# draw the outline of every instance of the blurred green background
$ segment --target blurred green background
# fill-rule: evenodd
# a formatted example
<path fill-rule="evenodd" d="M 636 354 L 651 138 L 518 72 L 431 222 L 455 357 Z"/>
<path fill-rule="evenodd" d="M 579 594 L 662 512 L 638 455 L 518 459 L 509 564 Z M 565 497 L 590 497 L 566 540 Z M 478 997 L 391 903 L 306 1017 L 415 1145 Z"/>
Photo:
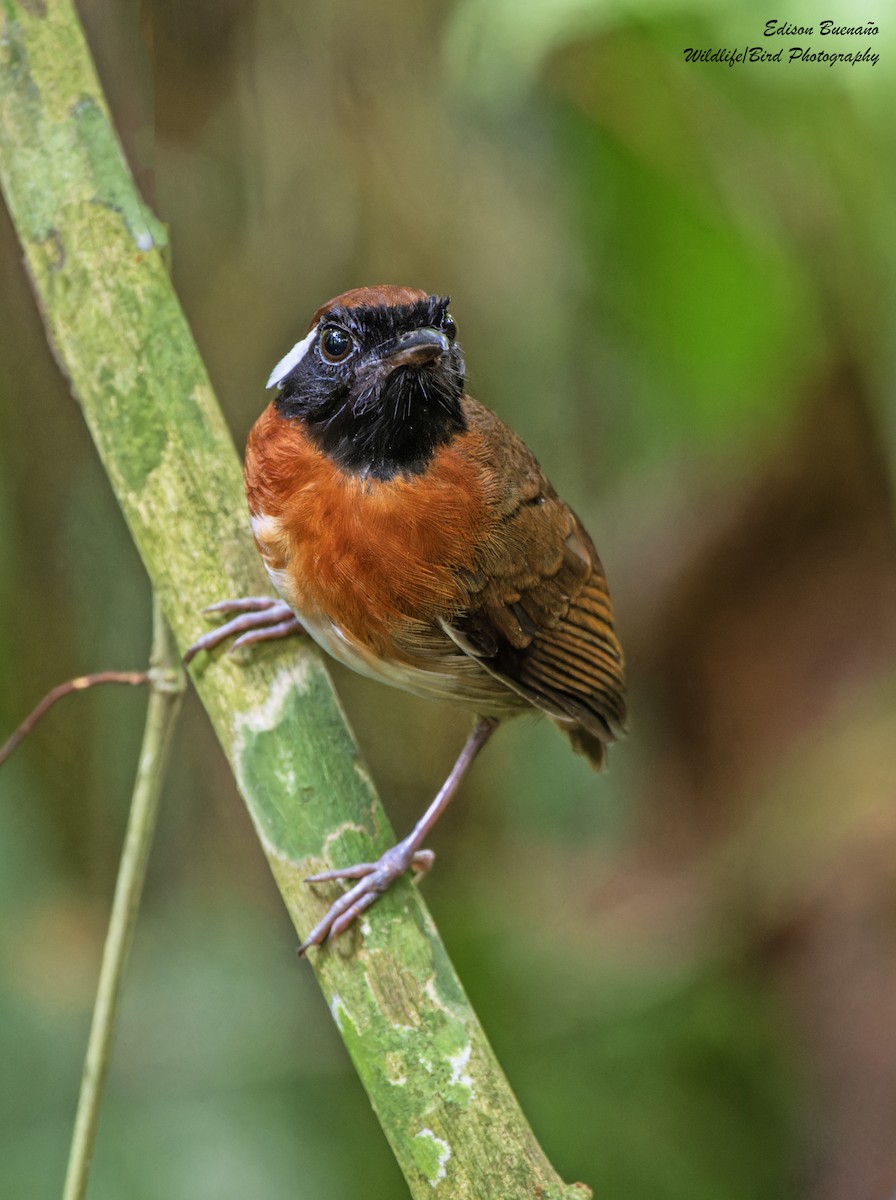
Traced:
<path fill-rule="evenodd" d="M 519 430 L 597 540 L 611 581 L 631 675 L 630 733 L 597 778 L 549 724 L 523 718 L 500 731 L 432 842 L 440 860 L 424 889 L 449 948 L 537 1134 L 560 1174 L 619 1200 L 882 1200 L 896 1188 L 896 531 L 893 518 L 896 131 L 893 21 L 872 38 L 810 39 L 814 49 L 875 50 L 878 66 L 685 64 L 683 48 L 807 43 L 761 37 L 767 14 L 742 1 L 455 0 L 427 4 L 250 0 L 81 1 L 79 8 L 135 174 L 172 233 L 174 279 L 239 446 L 265 402 L 263 380 L 323 300 L 358 283 L 395 282 L 452 294 L 472 391 Z M 191 696 L 179 727 L 98 1142 L 91 1198 L 403 1196 L 406 1190 L 313 982 L 202 710 Z M 139 691 L 106 690 L 66 700 L 19 749 L 0 777 L 0 1196 L 59 1195 L 102 941 L 146 704 Z M 141 667 L 150 640 L 148 584 L 83 425 L 47 348 L 6 212 L 0 209 L 0 733 L 5 735 L 55 682 L 92 670 Z M 410 825 L 461 746 L 468 719 L 335 670 L 334 677 L 398 830 Z M 801 6 L 775 15 L 796 22 L 868 19 Z"/>

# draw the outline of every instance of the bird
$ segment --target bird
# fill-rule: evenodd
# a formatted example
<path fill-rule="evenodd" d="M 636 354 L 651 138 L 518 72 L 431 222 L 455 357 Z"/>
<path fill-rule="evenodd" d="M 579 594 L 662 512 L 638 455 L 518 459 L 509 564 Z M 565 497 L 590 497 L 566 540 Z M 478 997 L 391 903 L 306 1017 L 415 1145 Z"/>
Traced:
<path fill-rule="evenodd" d="M 625 667 L 605 574 L 593 542 L 576 514 L 557 494 L 526 444 L 506 423 L 465 391 L 465 363 L 448 297 L 394 284 L 353 288 L 317 308 L 306 333 L 274 367 L 267 385 L 277 393 L 251 429 L 244 458 L 245 487 L 253 538 L 277 594 L 219 601 L 205 610 L 229 620 L 199 637 L 185 655 L 186 662 L 233 639 L 231 648 L 305 632 L 335 659 L 361 673 L 422 697 L 452 702 L 475 715 L 474 725 L 449 775 L 411 833 L 373 863 L 354 864 L 310 876 L 307 882 L 352 881 L 299 947 L 300 954 L 340 935 L 405 871 L 427 871 L 435 857 L 423 844 L 498 722 L 528 710 L 546 714 L 596 770 L 604 764 L 607 746 L 625 730 Z"/>

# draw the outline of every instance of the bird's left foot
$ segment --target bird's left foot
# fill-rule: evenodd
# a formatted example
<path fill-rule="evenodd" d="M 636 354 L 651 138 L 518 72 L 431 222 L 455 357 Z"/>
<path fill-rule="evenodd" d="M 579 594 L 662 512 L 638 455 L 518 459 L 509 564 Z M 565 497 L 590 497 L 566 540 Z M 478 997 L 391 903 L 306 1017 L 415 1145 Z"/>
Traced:
<path fill-rule="evenodd" d="M 410 868 L 420 877 L 430 869 L 436 857 L 431 850 L 415 849 L 410 837 L 384 853 L 378 861 L 327 871 L 308 877 L 306 883 L 319 883 L 339 879 L 355 879 L 360 880 L 334 903 L 320 922 L 314 927 L 297 951 L 302 957 L 310 947 L 320 945 L 339 936 L 403 874 Z"/>
<path fill-rule="evenodd" d="M 237 614 L 224 624 L 204 634 L 188 648 L 183 657 L 184 665 L 189 664 L 200 650 L 210 651 L 231 638 L 236 638 L 229 652 L 253 643 L 285 637 L 304 632 L 302 626 L 292 610 L 284 601 L 269 596 L 251 596 L 220 601 L 202 610 L 207 614 Z"/>

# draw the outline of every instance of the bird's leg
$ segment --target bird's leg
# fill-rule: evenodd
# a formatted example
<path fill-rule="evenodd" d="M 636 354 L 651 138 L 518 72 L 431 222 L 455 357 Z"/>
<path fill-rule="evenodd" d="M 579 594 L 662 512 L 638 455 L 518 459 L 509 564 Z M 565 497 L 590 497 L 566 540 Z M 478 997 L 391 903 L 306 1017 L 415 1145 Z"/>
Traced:
<path fill-rule="evenodd" d="M 210 651 L 232 637 L 236 638 L 229 652 L 253 643 L 285 637 L 304 632 L 303 628 L 291 608 L 283 601 L 273 597 L 252 596 L 237 599 L 223 600 L 207 607 L 205 613 L 237 614 L 221 626 L 204 634 L 188 648 L 183 657 L 184 664 L 189 664 L 200 650 Z"/>
<path fill-rule="evenodd" d="M 353 923 L 398 878 L 410 868 L 423 875 L 435 861 L 432 852 L 421 848 L 423 842 L 450 802 L 476 756 L 497 726 L 497 719 L 480 717 L 476 723 L 452 769 L 433 801 L 407 837 L 385 852 L 377 862 L 360 864 L 318 873 L 305 881 L 315 883 L 338 879 L 356 879 L 360 880 L 335 902 L 299 948 L 298 952 L 301 956 L 311 947 L 335 938 Z"/>

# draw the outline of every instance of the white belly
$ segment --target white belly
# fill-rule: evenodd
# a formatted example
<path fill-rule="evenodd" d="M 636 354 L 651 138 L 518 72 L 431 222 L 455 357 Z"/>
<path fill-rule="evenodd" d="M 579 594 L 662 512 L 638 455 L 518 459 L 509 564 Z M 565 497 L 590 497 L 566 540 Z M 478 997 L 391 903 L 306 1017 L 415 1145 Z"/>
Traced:
<path fill-rule="evenodd" d="M 452 643 L 448 642 L 448 653 L 442 662 L 431 667 L 417 666 L 400 661 L 380 659 L 366 650 L 334 623 L 317 615 L 311 616 L 297 608 L 290 597 L 286 573 L 268 567 L 268 572 L 279 594 L 289 603 L 305 630 L 324 651 L 344 665 L 365 676 L 400 688 L 423 698 L 447 701 L 484 715 L 507 715 L 527 706 L 516 693 L 504 686 L 474 659 L 466 655 Z"/>

